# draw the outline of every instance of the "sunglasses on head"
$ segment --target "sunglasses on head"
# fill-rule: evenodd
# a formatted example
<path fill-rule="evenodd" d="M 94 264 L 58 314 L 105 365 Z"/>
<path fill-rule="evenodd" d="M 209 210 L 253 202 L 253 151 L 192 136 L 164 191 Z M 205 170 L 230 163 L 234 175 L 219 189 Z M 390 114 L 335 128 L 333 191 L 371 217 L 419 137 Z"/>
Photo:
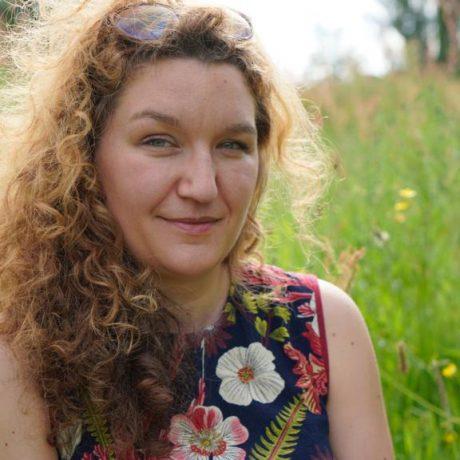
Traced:
<path fill-rule="evenodd" d="M 167 5 L 159 4 L 143 4 L 132 5 L 125 8 L 118 12 L 112 14 L 109 18 L 109 23 L 119 31 L 123 35 L 131 39 L 141 41 L 153 41 L 158 40 L 168 31 L 174 28 L 180 21 L 180 12 Z M 253 28 L 250 19 L 244 14 L 236 10 L 229 8 L 224 8 L 224 15 L 222 24 L 220 26 L 228 37 L 238 41 L 242 41 L 251 39 L 253 35 Z"/>

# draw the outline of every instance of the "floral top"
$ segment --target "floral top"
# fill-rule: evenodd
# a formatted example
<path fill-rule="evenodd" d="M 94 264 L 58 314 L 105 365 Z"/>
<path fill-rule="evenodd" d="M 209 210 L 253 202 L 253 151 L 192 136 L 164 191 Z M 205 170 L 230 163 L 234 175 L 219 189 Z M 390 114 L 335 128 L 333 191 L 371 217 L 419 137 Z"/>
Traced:
<path fill-rule="evenodd" d="M 254 265 L 246 265 L 244 273 L 244 282 L 230 287 L 226 305 L 221 318 L 215 325 L 205 331 L 201 344 L 196 351 L 198 368 L 196 396 L 186 413 L 173 416 L 166 436 L 175 446 L 169 458 L 175 460 L 282 460 L 329 460 L 333 457 L 328 437 L 329 427 L 326 409 L 329 376 L 327 347 L 323 314 L 317 278 L 313 275 L 288 272 L 271 265 L 263 265 L 260 270 Z M 110 447 L 110 436 L 103 420 L 88 411 L 85 421 L 60 436 L 58 444 L 59 460 L 107 460 L 115 458 Z M 142 460 L 133 454 L 128 460 Z"/>

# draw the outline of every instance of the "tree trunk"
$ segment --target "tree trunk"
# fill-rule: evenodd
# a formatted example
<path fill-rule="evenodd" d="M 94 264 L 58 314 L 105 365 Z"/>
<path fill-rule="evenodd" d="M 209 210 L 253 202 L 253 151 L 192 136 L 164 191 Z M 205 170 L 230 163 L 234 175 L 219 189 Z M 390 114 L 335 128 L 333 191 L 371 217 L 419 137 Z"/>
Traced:
<path fill-rule="evenodd" d="M 458 68 L 459 60 L 459 42 L 457 36 L 457 24 L 460 14 L 460 0 L 439 0 L 439 4 L 442 11 L 443 18 L 446 28 L 449 42 L 447 56 L 447 71 L 451 74 L 455 74 Z"/>
<path fill-rule="evenodd" d="M 437 26 L 438 32 L 437 32 L 439 43 L 439 47 L 438 51 L 437 62 L 444 64 L 447 62 L 447 57 L 449 45 L 449 38 L 445 22 L 444 21 L 443 12 L 442 8 L 438 5 L 437 12 Z"/>

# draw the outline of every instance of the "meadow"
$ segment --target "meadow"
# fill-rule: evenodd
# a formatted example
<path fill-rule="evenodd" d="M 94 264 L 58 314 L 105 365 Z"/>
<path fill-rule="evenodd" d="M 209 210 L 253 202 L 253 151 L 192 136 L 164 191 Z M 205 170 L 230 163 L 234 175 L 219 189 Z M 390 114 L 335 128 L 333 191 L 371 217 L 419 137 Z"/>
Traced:
<path fill-rule="evenodd" d="M 459 459 L 460 403 L 460 332 L 458 282 L 460 254 L 460 80 L 449 78 L 438 72 L 421 73 L 412 71 L 379 78 L 358 76 L 347 82 L 328 80 L 306 90 L 303 95 L 319 107 L 324 118 L 323 137 L 337 153 L 340 164 L 338 177 L 325 199 L 326 206 L 322 216 L 315 224 L 317 233 L 330 243 L 330 251 L 320 251 L 308 265 L 295 234 L 295 225 L 284 201 L 275 197 L 263 218 L 270 230 L 264 251 L 268 262 L 296 271 L 310 271 L 320 277 L 345 286 L 359 307 L 367 323 L 378 359 L 389 421 L 397 458 L 401 460 Z"/>
<path fill-rule="evenodd" d="M 318 251 L 308 264 L 300 243 L 296 237 L 296 227 L 285 203 L 285 195 L 276 190 L 263 215 L 264 225 L 270 229 L 265 248 L 266 261 L 294 271 L 308 271 L 346 288 L 359 307 L 367 323 L 377 356 L 392 436 L 398 460 L 460 459 L 460 415 L 460 303 L 456 289 L 460 270 L 460 82 L 437 72 L 423 74 L 410 72 L 378 78 L 357 76 L 350 82 L 327 81 L 305 90 L 304 97 L 319 107 L 323 116 L 323 136 L 336 152 L 340 165 L 337 179 L 326 197 L 323 214 L 316 224 L 316 233 L 329 243 L 329 251 Z"/>

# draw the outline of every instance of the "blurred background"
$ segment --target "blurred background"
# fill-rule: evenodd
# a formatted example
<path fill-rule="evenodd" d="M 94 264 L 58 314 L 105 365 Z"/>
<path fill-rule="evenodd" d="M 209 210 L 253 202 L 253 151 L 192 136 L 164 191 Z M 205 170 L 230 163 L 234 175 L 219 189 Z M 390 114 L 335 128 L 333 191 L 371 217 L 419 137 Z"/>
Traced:
<path fill-rule="evenodd" d="M 284 193 L 275 193 L 262 214 L 268 236 L 265 251 L 267 261 L 293 271 L 311 271 L 348 291 L 360 308 L 367 322 L 378 358 L 389 420 L 398 460 L 460 459 L 460 387 L 458 367 L 460 363 L 460 310 L 458 288 L 460 253 L 460 0 L 339 0 L 266 2 L 259 0 L 200 1 L 200 3 L 227 5 L 248 14 L 263 45 L 285 76 L 295 82 L 307 105 L 319 106 L 323 138 L 336 153 L 339 162 L 338 177 L 325 200 L 327 205 L 315 225 L 326 246 L 307 266 L 302 243 L 296 238 L 296 223 L 285 207 Z M 1 25 L 4 29 L 13 28 L 19 11 L 11 2 L 0 0 Z"/>

